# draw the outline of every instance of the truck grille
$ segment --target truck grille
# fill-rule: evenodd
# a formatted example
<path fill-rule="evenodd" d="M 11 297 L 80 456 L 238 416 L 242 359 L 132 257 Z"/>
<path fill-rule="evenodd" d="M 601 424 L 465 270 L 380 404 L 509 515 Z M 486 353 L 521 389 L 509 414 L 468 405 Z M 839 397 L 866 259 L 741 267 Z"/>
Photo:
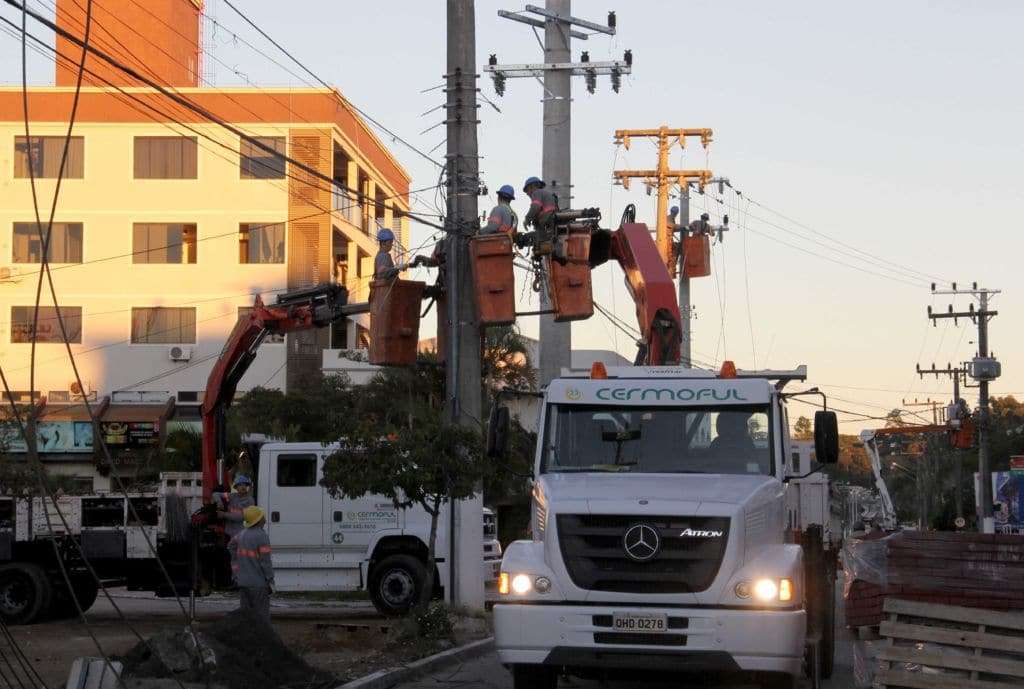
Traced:
<path fill-rule="evenodd" d="M 685 593 L 705 591 L 711 584 L 718 571 L 727 545 L 730 519 L 725 517 L 634 516 L 624 515 L 557 515 L 557 522 L 560 547 L 567 570 L 574 584 L 585 590 L 636 593 Z M 659 535 L 660 546 L 655 554 L 645 561 L 638 561 L 628 555 L 624 543 L 626 532 L 638 525 L 650 526 Z M 718 532 L 722 535 L 682 535 L 686 532 Z"/>

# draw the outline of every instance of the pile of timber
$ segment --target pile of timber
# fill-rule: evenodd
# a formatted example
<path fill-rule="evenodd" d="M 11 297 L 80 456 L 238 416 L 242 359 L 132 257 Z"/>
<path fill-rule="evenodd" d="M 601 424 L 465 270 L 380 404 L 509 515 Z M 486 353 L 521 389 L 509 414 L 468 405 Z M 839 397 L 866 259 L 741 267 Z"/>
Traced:
<path fill-rule="evenodd" d="M 880 626 L 881 635 L 886 641 L 877 656 L 880 667 L 876 670 L 874 686 L 884 689 L 904 688 L 913 689 L 1007 689 L 1024 685 L 1024 614 L 992 611 L 974 608 L 908 601 L 891 598 L 884 602 L 885 621 Z"/>
<path fill-rule="evenodd" d="M 1024 611 L 1024 536 L 1017 535 L 904 531 L 885 538 L 883 547 L 876 543 L 852 544 L 853 553 L 859 547 L 879 549 L 877 567 L 853 569 L 853 580 L 849 582 L 846 600 L 846 621 L 848 627 L 876 626 L 883 620 L 883 606 L 888 599 L 895 599 L 971 607 L 1002 611 Z"/>

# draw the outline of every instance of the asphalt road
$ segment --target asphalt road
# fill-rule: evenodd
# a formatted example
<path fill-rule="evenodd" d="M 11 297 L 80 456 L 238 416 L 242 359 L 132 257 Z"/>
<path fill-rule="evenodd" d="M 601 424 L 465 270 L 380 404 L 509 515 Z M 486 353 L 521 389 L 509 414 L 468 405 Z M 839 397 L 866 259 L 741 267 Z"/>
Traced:
<path fill-rule="evenodd" d="M 399 685 L 394 689 L 477 689 L 512 689 L 511 674 L 499 663 L 495 654 L 491 653 L 455 667 L 450 667 L 414 681 Z M 746 689 L 757 685 L 720 680 L 709 676 L 674 679 L 670 684 L 661 683 L 609 682 L 586 681 L 573 678 L 563 679 L 559 685 L 560 689 L 669 689 L 682 689 L 712 687 L 723 689 Z M 854 687 L 852 638 L 848 630 L 840 626 L 837 630 L 838 638 L 833 676 L 822 684 L 825 689 L 850 689 Z M 837 584 L 837 620 L 842 620 L 841 584 Z M 806 687 L 810 687 L 810 682 L 805 682 Z"/>

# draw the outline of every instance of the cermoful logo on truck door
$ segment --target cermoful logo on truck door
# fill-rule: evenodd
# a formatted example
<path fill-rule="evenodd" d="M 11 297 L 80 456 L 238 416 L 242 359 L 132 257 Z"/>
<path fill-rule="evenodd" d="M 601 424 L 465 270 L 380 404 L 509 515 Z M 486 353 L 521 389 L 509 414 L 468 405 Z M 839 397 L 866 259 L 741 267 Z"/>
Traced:
<path fill-rule="evenodd" d="M 679 535 L 679 537 L 713 538 L 719 538 L 724 535 L 724 531 L 714 530 L 700 530 L 689 528 L 685 528 Z"/>

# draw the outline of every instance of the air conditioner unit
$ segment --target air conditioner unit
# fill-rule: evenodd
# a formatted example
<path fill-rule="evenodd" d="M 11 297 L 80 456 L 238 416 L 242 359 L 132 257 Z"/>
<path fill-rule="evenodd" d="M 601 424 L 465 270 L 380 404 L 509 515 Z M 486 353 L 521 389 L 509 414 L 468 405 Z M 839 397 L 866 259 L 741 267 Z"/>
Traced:
<path fill-rule="evenodd" d="M 168 348 L 168 356 L 171 361 L 187 361 L 191 359 L 192 355 L 192 347 L 177 346 L 173 346 Z"/>

